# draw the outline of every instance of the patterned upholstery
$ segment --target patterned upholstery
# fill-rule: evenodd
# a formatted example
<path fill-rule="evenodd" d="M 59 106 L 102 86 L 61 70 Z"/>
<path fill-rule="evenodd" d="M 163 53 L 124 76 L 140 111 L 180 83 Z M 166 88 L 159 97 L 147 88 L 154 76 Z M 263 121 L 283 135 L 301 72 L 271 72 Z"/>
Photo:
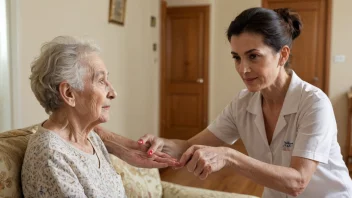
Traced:
<path fill-rule="evenodd" d="M 236 198 L 250 198 L 251 196 L 232 193 L 227 193 L 201 189 L 182 186 L 165 182 L 161 182 L 158 169 L 149 169 L 137 168 L 130 165 L 116 157 L 111 155 L 112 162 L 115 169 L 121 176 L 126 192 L 128 198 L 143 198 L 147 197 L 154 198 L 171 198 L 175 197 L 190 198 L 220 197 L 225 198 L 229 197 Z M 0 197 L 7 198 L 19 198 L 23 197 L 22 192 L 20 178 L 21 177 L 20 173 L 24 155 L 30 135 L 36 132 L 38 128 L 37 124 L 23 129 L 12 130 L 0 134 Z"/>
<path fill-rule="evenodd" d="M 220 198 L 218 197 L 225 198 L 257 198 L 256 196 L 252 196 L 248 195 L 233 193 L 223 192 L 192 187 L 188 187 L 171 183 L 162 181 L 163 197 L 164 198 Z"/>
<path fill-rule="evenodd" d="M 162 189 L 160 177 L 158 169 L 151 169 L 137 168 L 132 166 L 118 158 L 112 155 L 111 154 L 111 159 L 114 167 L 116 171 L 120 174 L 124 185 L 127 197 L 135 198 L 139 197 L 144 198 L 162 198 Z"/>
<path fill-rule="evenodd" d="M 34 133 L 37 129 L 36 125 L 24 129 L 8 131 L 9 132 L 0 133 L 0 197 L 8 198 L 12 198 L 23 197 L 21 187 L 20 177 L 21 168 L 24 156 L 25 151 L 30 135 Z"/>

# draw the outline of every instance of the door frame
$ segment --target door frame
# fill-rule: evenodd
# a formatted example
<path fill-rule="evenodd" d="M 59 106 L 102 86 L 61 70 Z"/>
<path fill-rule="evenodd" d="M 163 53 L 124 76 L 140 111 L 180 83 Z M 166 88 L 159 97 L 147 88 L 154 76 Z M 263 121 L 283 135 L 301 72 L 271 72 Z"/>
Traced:
<path fill-rule="evenodd" d="M 166 104 L 166 78 L 167 62 L 166 58 L 167 42 L 166 38 L 167 38 L 166 26 L 167 22 L 167 4 L 166 0 L 160 0 L 160 78 L 159 115 L 159 137 L 165 137 L 167 133 L 164 129 L 165 127 L 166 109 L 164 108 Z M 204 59 L 203 81 L 204 79 L 203 88 L 203 107 L 204 113 L 202 116 L 203 129 L 207 126 L 208 122 L 208 112 L 209 90 L 209 47 L 210 39 L 209 35 L 210 29 L 209 30 L 210 24 L 210 5 L 204 5 L 200 6 L 196 5 L 194 6 L 186 6 L 189 7 L 206 7 L 205 25 L 204 30 L 205 28 L 204 43 Z"/>
<path fill-rule="evenodd" d="M 325 94 L 329 96 L 330 75 L 331 47 L 331 33 L 332 23 L 331 25 L 332 17 L 332 1 L 334 0 L 322 0 L 326 2 L 326 9 L 327 19 L 326 30 L 326 35 L 325 39 L 326 43 L 325 48 L 326 46 L 325 53 L 324 65 L 323 74 L 324 72 L 323 81 L 324 79 L 323 86 L 324 86 L 322 90 L 323 90 Z M 268 1 L 271 1 L 269 0 L 262 0 L 262 7 L 267 8 L 268 6 Z M 287 0 L 289 1 L 308 1 L 306 0 Z M 286 0 L 285 0 L 286 3 L 288 1 Z"/>
<path fill-rule="evenodd" d="M 165 133 L 164 130 L 163 126 L 165 125 L 165 119 L 164 119 L 166 114 L 164 109 L 162 108 L 165 106 L 166 102 L 164 97 L 165 93 L 165 89 L 166 87 L 164 81 L 166 74 L 166 30 L 167 10 L 167 4 L 166 0 L 160 0 L 160 72 L 159 70 L 160 74 L 159 80 L 160 84 L 159 107 L 159 137 L 163 137 Z"/>

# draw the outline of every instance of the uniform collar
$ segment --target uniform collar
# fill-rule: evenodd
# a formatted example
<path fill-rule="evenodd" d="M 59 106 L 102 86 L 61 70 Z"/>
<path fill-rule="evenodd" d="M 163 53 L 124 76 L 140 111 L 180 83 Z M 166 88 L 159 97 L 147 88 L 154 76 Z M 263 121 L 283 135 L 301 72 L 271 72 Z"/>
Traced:
<path fill-rule="evenodd" d="M 297 76 L 293 70 L 290 70 L 291 76 L 291 81 L 287 92 L 285 97 L 283 106 L 280 114 L 281 116 L 290 114 L 298 112 L 298 108 L 301 95 L 303 87 L 302 84 L 303 81 Z M 262 114 L 262 107 L 261 94 L 259 91 L 254 93 L 254 94 L 251 98 L 247 107 L 247 111 L 253 114 L 258 115 Z"/>

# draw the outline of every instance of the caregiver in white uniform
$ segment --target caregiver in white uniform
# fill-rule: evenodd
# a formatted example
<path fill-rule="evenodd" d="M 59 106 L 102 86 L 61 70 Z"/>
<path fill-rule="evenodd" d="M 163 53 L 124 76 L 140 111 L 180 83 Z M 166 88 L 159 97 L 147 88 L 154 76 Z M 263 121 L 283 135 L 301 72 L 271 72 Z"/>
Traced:
<path fill-rule="evenodd" d="M 196 136 L 187 141 L 162 139 L 151 135 L 145 135 L 139 140 L 140 144 L 152 145 L 147 153 L 152 154 L 156 151 L 162 151 L 172 156 L 180 158 L 180 167 L 184 166 L 191 172 L 203 179 L 213 172 L 217 171 L 226 166 L 231 166 L 240 173 L 265 187 L 263 198 L 289 197 L 294 196 L 312 198 L 337 197 L 335 198 L 352 197 L 352 182 L 341 154 L 340 147 L 337 141 L 337 129 L 333 109 L 328 97 L 319 89 L 300 79 L 293 71 L 288 68 L 288 61 L 290 54 L 293 40 L 299 36 L 302 27 L 300 17 L 287 9 L 270 10 L 263 8 L 252 8 L 242 12 L 230 25 L 227 32 L 237 72 L 243 80 L 247 88 L 239 93 L 217 118 L 214 122 Z M 241 137 L 249 156 L 227 147 L 221 147 L 224 143 L 233 144 Z"/>

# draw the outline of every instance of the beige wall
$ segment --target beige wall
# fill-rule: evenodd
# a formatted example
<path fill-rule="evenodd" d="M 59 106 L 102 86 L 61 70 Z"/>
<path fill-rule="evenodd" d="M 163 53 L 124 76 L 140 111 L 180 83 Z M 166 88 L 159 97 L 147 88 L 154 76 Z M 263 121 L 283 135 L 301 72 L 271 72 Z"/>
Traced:
<path fill-rule="evenodd" d="M 213 3 L 215 1 L 213 0 L 166 0 L 167 4 L 169 7 L 176 6 L 186 6 L 203 5 L 208 5 Z"/>
<path fill-rule="evenodd" d="M 209 121 L 213 120 L 239 91 L 245 87 L 242 81 L 236 72 L 231 54 L 230 55 L 231 50 L 226 35 L 226 30 L 233 19 L 244 10 L 251 7 L 257 7 L 261 5 L 261 0 L 252 0 L 242 1 L 224 0 L 220 1 L 214 0 L 213 7 L 213 30 L 211 38 L 212 39 L 211 44 L 210 82 L 209 115 Z"/>
<path fill-rule="evenodd" d="M 21 82 L 20 86 L 21 94 L 20 104 L 22 113 L 19 117 L 18 125 L 25 126 L 42 121 L 48 117 L 35 98 L 29 86 L 30 64 L 34 57 L 38 55 L 41 44 L 59 35 L 89 36 L 103 49 L 102 56 L 109 71 L 111 81 L 117 92 L 117 97 L 112 103 L 111 115 L 112 120 L 105 125 L 119 133 L 135 139 L 146 132 L 157 134 L 158 124 L 158 90 L 159 79 L 158 52 L 152 52 L 152 42 L 158 42 L 159 36 L 159 28 L 153 28 L 149 27 L 151 15 L 159 16 L 159 0 L 133 0 L 127 1 L 127 5 L 125 26 L 120 26 L 108 23 L 109 1 L 81 0 L 44 1 L 40 0 L 32 0 L 30 1 L 19 1 L 18 29 L 19 33 L 18 39 Z"/>
<path fill-rule="evenodd" d="M 351 35 L 352 29 L 350 22 L 352 20 L 352 16 L 349 9 L 352 5 L 352 1 L 348 0 L 340 0 L 336 1 L 333 1 L 332 20 L 332 28 L 331 51 L 330 79 L 329 96 L 332 102 L 334 109 L 338 127 L 339 132 L 337 137 L 344 153 L 347 148 L 346 142 L 347 134 L 347 102 L 346 93 L 352 86 L 352 52 L 350 48 L 352 44 L 352 39 Z M 333 60 L 333 56 L 342 54 L 346 56 L 346 61 L 343 63 L 335 63 Z"/>

